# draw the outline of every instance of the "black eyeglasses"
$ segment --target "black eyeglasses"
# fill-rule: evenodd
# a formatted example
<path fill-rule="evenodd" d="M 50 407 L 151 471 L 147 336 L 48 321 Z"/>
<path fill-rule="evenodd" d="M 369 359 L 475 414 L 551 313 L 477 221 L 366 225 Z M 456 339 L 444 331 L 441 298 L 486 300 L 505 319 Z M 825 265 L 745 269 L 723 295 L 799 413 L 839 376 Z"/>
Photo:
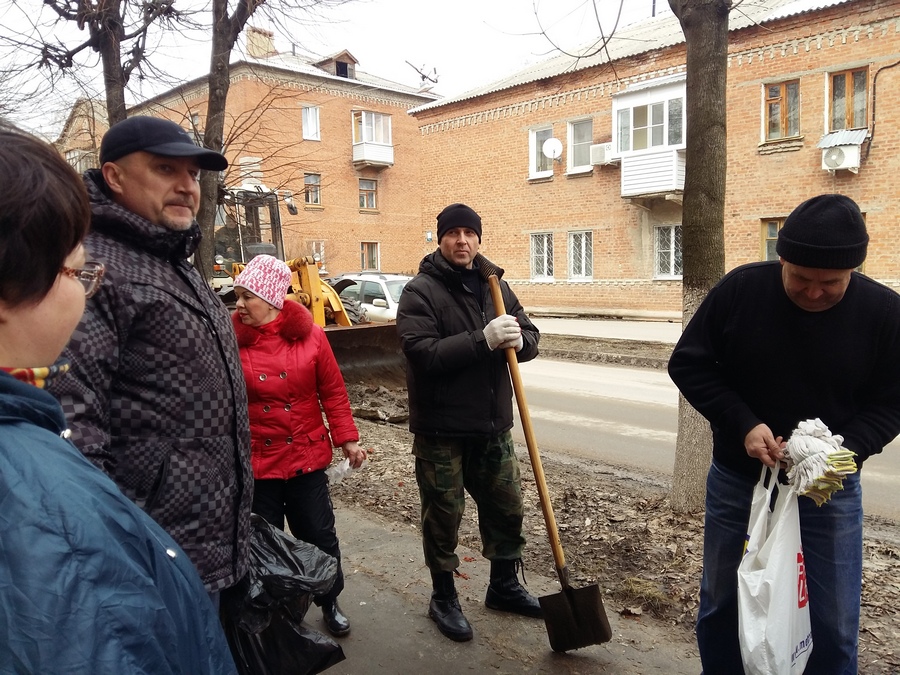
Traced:
<path fill-rule="evenodd" d="M 81 283 L 84 288 L 86 298 L 92 297 L 100 287 L 105 270 L 104 264 L 99 262 L 90 261 L 80 268 L 72 268 L 64 266 L 61 268 L 61 272 L 72 278 L 76 279 Z"/>

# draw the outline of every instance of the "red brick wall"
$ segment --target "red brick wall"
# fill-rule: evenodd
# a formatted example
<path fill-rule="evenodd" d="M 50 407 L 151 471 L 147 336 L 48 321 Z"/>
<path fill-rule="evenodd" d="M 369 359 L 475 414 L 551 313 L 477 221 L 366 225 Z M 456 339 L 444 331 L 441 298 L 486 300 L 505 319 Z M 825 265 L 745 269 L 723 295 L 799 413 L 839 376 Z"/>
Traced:
<path fill-rule="evenodd" d="M 680 223 L 680 207 L 658 199 L 638 206 L 620 197 L 620 168 L 602 165 L 586 176 L 566 177 L 566 122 L 589 114 L 594 120 L 593 143 L 612 140 L 611 95 L 631 82 L 683 71 L 684 50 L 682 45 L 618 62 L 614 72 L 608 67 L 595 68 L 416 113 L 421 132 L 424 229 L 433 228 L 433 217 L 447 202 L 464 201 L 481 213 L 484 223 L 483 253 L 504 268 L 526 307 L 638 311 L 681 312 L 680 281 L 653 280 L 653 223 Z M 762 219 L 784 217 L 805 198 L 824 192 L 842 192 L 857 200 L 866 214 L 872 242 L 865 272 L 891 285 L 900 285 L 900 235 L 894 225 L 900 198 L 894 177 L 900 173 L 900 133 L 892 119 L 900 101 L 900 68 L 884 70 L 877 80 L 875 131 L 871 151 L 856 176 L 844 170 L 831 174 L 821 169 L 821 150 L 815 147 L 824 132 L 828 72 L 869 65 L 870 130 L 873 81 L 877 69 L 900 60 L 900 2 L 867 0 L 732 33 L 728 73 L 728 167 L 725 223 L 726 269 L 762 258 Z M 801 142 L 762 147 L 763 83 L 799 78 L 801 82 Z M 555 165 L 552 180 L 528 181 L 528 129 L 552 123 L 553 136 L 564 141 L 563 163 Z M 593 281 L 567 281 L 567 233 L 574 230 L 593 231 Z M 554 233 L 554 282 L 531 282 L 529 235 L 536 232 Z"/>
<path fill-rule="evenodd" d="M 380 268 L 387 272 L 413 272 L 425 249 L 423 237 L 409 234 L 421 232 L 421 191 L 418 124 L 406 111 L 425 99 L 378 89 L 353 80 L 335 82 L 285 73 L 271 74 L 266 79 L 240 68 L 233 73 L 227 108 L 225 153 L 231 163 L 225 182 L 229 187 L 240 184 L 238 161 L 241 157 L 262 157 L 262 181 L 267 187 L 291 191 L 299 214 L 291 215 L 284 206 L 281 211 L 286 258 L 312 254 L 312 242 L 324 241 L 327 272 L 331 274 L 360 270 L 360 245 L 363 241 L 380 243 Z M 365 110 L 391 115 L 395 165 L 385 168 L 357 168 L 352 164 L 352 110 Z M 188 127 L 191 112 L 206 116 L 205 86 L 200 85 L 190 92 L 177 91 L 163 100 L 156 100 L 143 107 L 150 113 L 167 116 Z M 320 107 L 320 141 L 303 140 L 300 127 L 303 105 Z M 378 180 L 376 211 L 364 211 L 359 208 L 359 178 Z M 304 205 L 304 176 L 306 172 L 321 174 L 321 208 Z"/>

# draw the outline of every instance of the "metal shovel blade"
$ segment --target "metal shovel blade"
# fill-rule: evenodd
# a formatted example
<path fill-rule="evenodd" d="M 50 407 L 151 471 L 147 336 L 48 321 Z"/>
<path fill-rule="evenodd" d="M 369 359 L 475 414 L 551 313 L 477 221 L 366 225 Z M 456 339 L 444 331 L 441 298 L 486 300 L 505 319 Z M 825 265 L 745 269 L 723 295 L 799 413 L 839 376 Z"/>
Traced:
<path fill-rule="evenodd" d="M 599 586 L 594 584 L 583 588 L 564 587 L 561 592 L 545 596 L 539 598 L 552 650 L 556 652 L 563 652 L 609 641 L 613 635 L 603 605 Z"/>

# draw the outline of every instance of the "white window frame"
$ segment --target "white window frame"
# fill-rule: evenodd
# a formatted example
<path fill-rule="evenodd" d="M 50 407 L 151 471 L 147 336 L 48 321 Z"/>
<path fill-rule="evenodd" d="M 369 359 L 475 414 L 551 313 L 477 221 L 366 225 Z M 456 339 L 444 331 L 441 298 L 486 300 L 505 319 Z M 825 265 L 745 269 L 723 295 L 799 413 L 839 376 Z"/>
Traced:
<path fill-rule="evenodd" d="M 530 259 L 531 277 L 532 281 L 554 281 L 553 256 L 553 234 L 548 232 L 530 234 Z"/>
<path fill-rule="evenodd" d="M 379 242 L 365 241 L 360 242 L 360 267 L 361 271 L 376 271 L 380 270 L 380 246 Z M 375 267 L 371 267 L 367 266 L 367 253 L 370 247 L 374 247 Z"/>
<path fill-rule="evenodd" d="M 304 204 L 310 206 L 322 206 L 321 191 L 321 174 L 315 173 L 304 173 Z"/>
<path fill-rule="evenodd" d="M 360 203 L 359 208 L 365 210 L 378 210 L 378 181 L 374 179 L 364 178 L 359 178 L 359 190 L 360 202 L 363 202 L 363 195 L 367 196 L 365 200 L 366 204 Z M 373 187 L 363 187 L 363 182 L 367 183 L 371 183 Z M 370 195 L 372 204 L 368 205 L 368 198 Z"/>
<path fill-rule="evenodd" d="M 242 187 L 247 186 L 248 189 L 261 185 L 263 180 L 262 157 L 254 157 L 246 156 L 238 158 L 238 169 Z"/>
<path fill-rule="evenodd" d="M 311 255 L 316 260 L 320 275 L 323 274 L 327 274 L 326 265 L 326 246 L 324 240 L 314 240 L 310 242 Z"/>
<path fill-rule="evenodd" d="M 387 114 L 364 110 L 354 110 L 352 114 L 352 122 L 353 144 L 370 143 L 388 146 L 392 146 L 392 126 L 391 115 Z"/>
<path fill-rule="evenodd" d="M 79 174 L 83 173 L 89 169 L 94 168 L 97 163 L 95 154 L 88 150 L 74 149 L 65 151 L 65 158 L 68 164 Z"/>
<path fill-rule="evenodd" d="M 320 110 L 318 106 L 303 106 L 301 124 L 302 137 L 304 140 L 321 141 L 320 118 Z"/>
<path fill-rule="evenodd" d="M 621 94 L 615 96 L 613 102 L 612 121 L 615 156 L 665 149 L 683 149 L 686 144 L 686 93 L 684 75 L 673 78 L 665 78 L 633 86 Z M 635 150 L 635 109 L 647 107 L 647 125 L 639 128 L 647 130 L 648 140 L 647 147 Z M 661 104 L 662 118 L 656 126 L 652 124 L 652 107 Z M 662 136 L 659 143 L 653 144 L 652 131 L 654 126 L 660 127 Z M 675 100 L 680 101 L 680 113 L 675 107 Z M 673 122 L 680 119 L 680 129 Z"/>
<path fill-rule="evenodd" d="M 567 144 L 568 148 L 567 157 L 567 173 L 581 173 L 593 171 L 593 166 L 590 161 L 590 147 L 593 143 L 593 118 L 584 118 L 570 121 L 567 126 Z M 591 126 L 587 141 L 582 141 L 576 142 L 575 137 L 575 133 L 576 127 L 581 127 L 587 124 Z M 585 163 L 579 164 L 575 164 L 577 152 L 583 148 L 586 154 L 585 159 Z"/>
<path fill-rule="evenodd" d="M 553 160 L 543 155 L 542 146 L 547 139 L 552 138 L 552 125 L 538 127 L 529 130 L 529 179 L 536 179 L 552 177 L 553 173 Z"/>
<path fill-rule="evenodd" d="M 682 227 L 680 223 L 664 224 L 654 226 L 654 278 L 661 279 L 682 279 L 683 274 L 682 239 Z M 664 236 L 667 240 L 666 248 L 662 249 L 660 245 Z"/>
<path fill-rule="evenodd" d="M 573 281 L 583 281 L 592 279 L 593 265 L 593 239 L 591 230 L 584 231 L 570 231 L 568 234 L 568 271 L 569 279 Z M 581 267 L 579 270 L 575 270 L 576 253 L 580 253 Z"/>

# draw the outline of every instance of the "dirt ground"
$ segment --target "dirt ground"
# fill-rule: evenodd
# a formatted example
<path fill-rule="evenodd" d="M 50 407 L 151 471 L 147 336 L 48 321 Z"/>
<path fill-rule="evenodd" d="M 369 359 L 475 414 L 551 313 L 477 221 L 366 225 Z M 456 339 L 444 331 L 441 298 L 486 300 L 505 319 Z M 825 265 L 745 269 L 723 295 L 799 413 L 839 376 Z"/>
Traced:
<path fill-rule="evenodd" d="M 573 585 L 578 587 L 597 582 L 607 594 L 607 611 L 636 616 L 668 626 L 672 641 L 692 641 L 697 608 L 702 555 L 702 514 L 676 515 L 668 508 L 667 487 L 656 477 L 638 475 L 633 471 L 541 452 L 544 469 Z M 419 505 L 409 433 L 405 425 L 407 410 L 405 390 L 357 386 L 348 387 L 364 446 L 370 449 L 368 465 L 332 488 L 334 499 L 354 504 L 398 522 L 419 525 Z M 866 518 L 859 672 L 864 675 L 896 675 L 900 670 L 900 533 L 897 524 Z M 661 368 L 670 345 L 607 340 L 602 346 L 591 340 L 542 336 L 542 358 L 549 356 Z M 555 570 L 526 449 L 519 449 L 526 506 L 526 568 L 554 577 Z M 470 501 L 460 533 L 462 544 L 480 549 L 475 507 Z M 596 357 L 601 346 L 605 357 Z"/>

